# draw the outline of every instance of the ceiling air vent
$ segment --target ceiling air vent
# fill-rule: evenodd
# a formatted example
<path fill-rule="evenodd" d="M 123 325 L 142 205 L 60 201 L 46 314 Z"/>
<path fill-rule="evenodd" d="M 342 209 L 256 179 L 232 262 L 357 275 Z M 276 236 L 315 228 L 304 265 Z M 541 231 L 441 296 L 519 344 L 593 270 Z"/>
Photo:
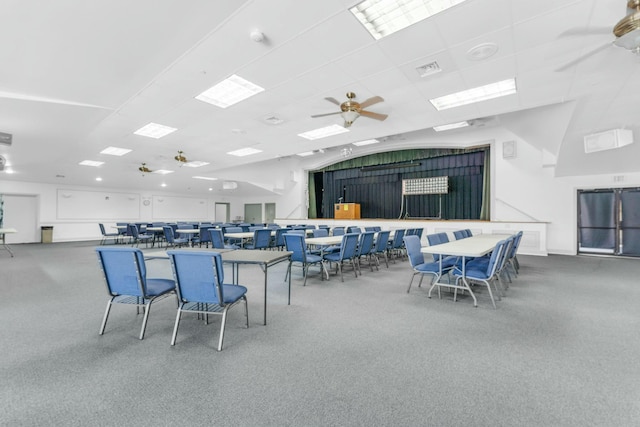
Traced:
<path fill-rule="evenodd" d="M 417 67 L 416 70 L 420 76 L 421 77 L 426 77 L 430 75 L 435 74 L 442 71 L 442 70 L 436 61 Z"/>
<path fill-rule="evenodd" d="M 585 153 L 590 153 L 607 150 L 619 148 L 633 143 L 633 135 L 631 130 L 623 129 L 613 129 L 608 131 L 587 135 L 584 138 L 584 147 Z"/>
<path fill-rule="evenodd" d="M 11 146 L 12 144 L 12 134 L 11 134 L 0 132 L 0 145 L 2 145 Z"/>

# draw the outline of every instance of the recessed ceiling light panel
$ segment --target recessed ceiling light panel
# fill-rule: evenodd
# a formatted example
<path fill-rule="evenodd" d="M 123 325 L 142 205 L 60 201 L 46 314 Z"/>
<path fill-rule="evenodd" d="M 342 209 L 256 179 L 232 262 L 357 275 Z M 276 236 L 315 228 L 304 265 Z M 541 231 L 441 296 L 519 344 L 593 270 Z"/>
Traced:
<path fill-rule="evenodd" d="M 131 149 L 130 149 L 115 147 L 110 146 L 101 151 L 100 153 L 103 154 L 118 156 L 122 156 L 132 151 Z"/>
<path fill-rule="evenodd" d="M 218 178 L 202 176 L 192 176 L 193 179 L 207 180 L 212 181 L 218 180 Z"/>
<path fill-rule="evenodd" d="M 454 6 L 461 3 L 466 0 L 364 0 L 353 7 L 349 9 L 354 15 L 364 26 L 376 40 L 396 32 Z"/>
<path fill-rule="evenodd" d="M 297 135 L 309 140 L 315 140 L 347 132 L 349 132 L 349 130 L 339 125 L 331 125 L 326 127 L 320 128 Z"/>
<path fill-rule="evenodd" d="M 352 143 L 352 145 L 359 146 L 364 146 L 379 143 L 380 141 L 376 139 L 370 139 L 368 140 L 360 141 Z"/>
<path fill-rule="evenodd" d="M 262 152 L 262 150 L 256 149 L 250 147 L 246 147 L 248 148 L 245 148 L 229 152 L 227 154 L 236 156 L 241 157 L 256 154 Z"/>
<path fill-rule="evenodd" d="M 172 173 L 174 173 L 174 171 L 168 170 L 159 169 L 152 172 L 152 173 L 157 174 L 164 175 Z"/>
<path fill-rule="evenodd" d="M 228 78 L 203 92 L 196 97 L 196 99 L 215 105 L 222 108 L 226 108 L 263 91 L 263 88 L 234 74 Z"/>
<path fill-rule="evenodd" d="M 80 162 L 79 165 L 95 167 L 98 167 L 104 164 L 104 162 L 98 161 L 86 160 L 84 160 Z"/>
<path fill-rule="evenodd" d="M 438 132 L 443 131 L 455 129 L 469 126 L 469 122 L 465 121 L 461 121 L 463 122 L 459 122 L 447 124 L 439 126 L 434 126 L 433 129 Z"/>
<path fill-rule="evenodd" d="M 178 129 L 171 127 L 151 122 L 150 123 L 135 131 L 134 134 L 151 138 L 158 139 L 176 131 Z"/>
<path fill-rule="evenodd" d="M 492 99 L 513 94 L 517 92 L 515 79 L 513 78 L 466 90 L 436 98 L 429 100 L 438 111 Z"/>
<path fill-rule="evenodd" d="M 208 162 L 200 161 L 191 161 L 183 164 L 183 166 L 188 167 L 194 167 L 192 168 L 201 167 L 209 164 Z"/>

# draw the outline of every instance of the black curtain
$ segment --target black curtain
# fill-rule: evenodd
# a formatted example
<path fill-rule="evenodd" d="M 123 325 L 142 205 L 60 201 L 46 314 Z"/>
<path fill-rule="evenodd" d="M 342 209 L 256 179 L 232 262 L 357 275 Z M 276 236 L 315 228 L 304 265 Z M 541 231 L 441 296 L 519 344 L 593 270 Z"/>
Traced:
<path fill-rule="evenodd" d="M 440 196 L 442 203 L 442 219 L 480 219 L 483 193 L 483 181 L 484 161 L 487 151 L 483 149 L 477 151 L 426 158 L 414 158 L 408 161 L 374 165 L 354 167 L 344 169 L 332 170 L 335 165 L 322 171 L 323 179 L 322 204 L 325 217 L 333 217 L 333 205 L 340 200 L 346 203 L 359 203 L 361 207 L 361 218 L 381 218 L 390 219 L 399 217 L 402 209 L 402 179 L 408 179 L 445 176 L 449 176 L 449 193 L 441 195 L 416 195 L 406 196 L 405 213 L 411 218 L 434 218 L 440 214 Z"/>

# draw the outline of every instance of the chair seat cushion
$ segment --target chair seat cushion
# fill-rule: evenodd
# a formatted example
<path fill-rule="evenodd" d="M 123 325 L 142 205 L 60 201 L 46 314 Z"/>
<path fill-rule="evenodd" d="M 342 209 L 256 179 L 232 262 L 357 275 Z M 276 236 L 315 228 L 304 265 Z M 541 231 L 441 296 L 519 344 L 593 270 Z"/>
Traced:
<path fill-rule="evenodd" d="M 335 252 L 333 253 L 325 254 L 324 257 L 325 260 L 336 262 L 341 260 L 340 256 L 340 252 Z"/>
<path fill-rule="evenodd" d="M 241 298 L 247 292 L 247 288 L 240 285 L 236 285 L 224 284 L 222 285 L 224 297 L 224 304 L 231 304 L 235 302 Z"/>
<path fill-rule="evenodd" d="M 147 290 L 148 296 L 157 296 L 175 290 L 175 281 L 170 279 L 156 278 L 148 278 L 146 280 Z"/>
<path fill-rule="evenodd" d="M 414 270 L 421 272 L 436 272 L 436 273 L 440 271 L 440 268 L 439 263 L 435 262 L 430 262 L 432 263 L 426 263 L 420 264 L 414 267 Z M 444 270 L 444 265 L 443 268 Z"/>
<path fill-rule="evenodd" d="M 306 260 L 308 264 L 318 263 L 322 261 L 323 259 L 322 257 L 318 255 L 308 254 L 306 256 Z"/>
<path fill-rule="evenodd" d="M 486 272 L 488 267 L 476 266 L 471 266 L 467 264 L 465 272 L 466 273 L 466 277 L 471 279 L 486 280 L 489 278 Z M 456 267 L 453 271 L 453 276 L 462 276 L 462 271 Z"/>

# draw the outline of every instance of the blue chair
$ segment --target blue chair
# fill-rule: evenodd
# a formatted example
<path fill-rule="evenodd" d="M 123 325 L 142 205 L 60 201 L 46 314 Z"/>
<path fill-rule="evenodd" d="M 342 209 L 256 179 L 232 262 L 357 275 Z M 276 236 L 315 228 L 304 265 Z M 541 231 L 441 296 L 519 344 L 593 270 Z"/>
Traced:
<path fill-rule="evenodd" d="M 117 232 L 107 233 L 103 224 L 99 222 L 99 226 L 102 236 L 102 238 L 100 244 L 101 245 L 107 244 L 106 243 L 109 238 L 113 239 L 115 245 L 118 241 L 121 233 Z"/>
<path fill-rule="evenodd" d="M 139 339 L 143 339 L 152 303 L 173 293 L 175 289 L 175 283 L 172 279 L 156 278 L 147 278 L 143 254 L 140 249 L 123 247 L 117 248 L 98 247 L 96 250 L 101 268 L 106 282 L 107 290 L 110 296 L 102 322 L 99 334 L 103 335 L 111 308 L 113 304 L 134 304 L 139 309 L 142 305 L 144 313 Z"/>
<path fill-rule="evenodd" d="M 246 296 L 247 288 L 243 286 L 224 284 L 224 274 L 221 254 L 211 251 L 178 251 L 170 250 L 166 252 L 169 255 L 175 279 L 178 298 L 178 305 L 177 314 L 171 341 L 171 345 L 175 345 L 179 324 L 183 312 L 191 312 L 205 315 L 206 322 L 209 314 L 221 315 L 222 319 L 217 350 L 222 350 L 225 329 L 228 310 L 241 302 L 244 303 L 245 311 L 246 327 L 249 328 L 247 300 Z"/>
<path fill-rule="evenodd" d="M 224 244 L 224 237 L 221 229 L 210 228 L 208 231 L 209 232 L 212 244 L 212 248 L 217 249 L 239 249 L 240 246 L 233 244 Z"/>
<path fill-rule="evenodd" d="M 355 275 L 357 278 L 357 261 L 355 260 L 359 235 L 356 233 L 348 233 L 342 236 L 341 248 L 339 252 L 330 253 L 323 256 L 325 260 L 336 264 L 336 272 L 340 271 L 341 281 L 344 282 L 343 273 L 343 264 L 350 261 L 353 266 Z"/>
<path fill-rule="evenodd" d="M 403 236 L 405 248 L 406 247 L 408 259 L 413 270 L 407 293 L 409 293 L 415 276 L 419 274 L 421 275 L 419 285 L 420 288 L 425 275 L 432 275 L 430 284 L 436 281 L 440 278 L 440 265 L 436 262 L 425 262 L 424 255 L 420 250 L 421 248 L 420 238 L 416 235 Z"/>
<path fill-rule="evenodd" d="M 459 261 L 458 257 L 439 254 L 437 257 L 434 257 L 434 261 L 438 262 L 442 259 L 442 266 L 443 270 L 449 270 L 455 266 L 462 267 L 458 265 Z M 431 246 L 447 243 L 450 241 L 446 233 L 442 232 L 440 233 L 431 234 L 426 236 L 430 247 Z M 467 262 L 472 258 L 467 258 L 466 260 Z"/>
<path fill-rule="evenodd" d="M 277 250 L 281 250 L 285 247 L 284 234 L 288 231 L 290 231 L 286 228 L 279 228 L 275 230 L 275 235 L 271 242 L 271 247 L 277 249 Z"/>
<path fill-rule="evenodd" d="M 253 240 L 251 243 L 245 245 L 245 249 L 269 249 L 271 242 L 271 229 L 265 228 L 260 228 L 253 231 L 254 235 Z"/>
<path fill-rule="evenodd" d="M 373 270 L 373 266 L 372 262 L 374 246 L 374 242 L 375 232 L 372 231 L 368 232 L 366 231 L 360 234 L 360 238 L 358 244 L 356 255 L 356 259 L 358 267 L 359 272 L 361 272 L 360 264 L 363 258 L 366 259 L 372 272 Z"/>
<path fill-rule="evenodd" d="M 326 273 L 328 277 L 324 260 L 321 256 L 312 254 L 308 252 L 305 242 L 305 237 L 303 234 L 291 233 L 285 233 L 283 236 L 285 243 L 286 250 L 293 252 L 291 256 L 291 262 L 300 263 L 303 269 L 303 273 L 304 281 L 303 286 L 306 286 L 308 271 L 310 265 L 319 265 L 321 275 Z"/>
<path fill-rule="evenodd" d="M 455 239 L 458 240 L 468 237 L 466 231 L 464 230 L 457 230 L 453 232 Z"/>
<path fill-rule="evenodd" d="M 521 240 L 523 235 L 523 231 L 519 231 L 515 236 L 513 244 L 510 252 L 507 257 L 507 266 L 512 268 L 516 277 L 518 276 L 520 266 L 517 258 L 517 254 Z"/>
<path fill-rule="evenodd" d="M 134 243 L 138 247 L 139 242 L 144 241 L 145 243 L 145 247 L 148 247 L 148 242 L 152 240 L 155 236 L 140 233 L 136 224 L 128 224 L 129 235 L 130 234 L 132 238 L 132 242 L 131 243 L 133 247 Z"/>
<path fill-rule="evenodd" d="M 185 245 L 188 245 L 190 239 L 186 238 L 179 238 L 175 237 L 172 227 L 168 226 L 163 226 L 163 231 L 167 247 L 173 247 Z"/>
<path fill-rule="evenodd" d="M 344 235 L 345 233 L 345 228 L 343 227 L 334 227 L 332 231 L 332 235 L 335 236 Z"/>
<path fill-rule="evenodd" d="M 362 229 L 356 226 L 351 226 L 347 227 L 347 233 L 355 233 L 359 234 L 362 233 Z"/>
<path fill-rule="evenodd" d="M 243 227 L 235 226 L 230 226 L 232 227 L 227 227 L 224 229 L 224 233 L 238 233 L 245 232 Z M 225 235 L 225 240 L 229 245 L 233 245 L 242 246 L 242 239 L 232 238 L 227 238 Z"/>
<path fill-rule="evenodd" d="M 207 248 L 208 248 L 211 241 L 211 237 L 209 232 L 208 230 L 214 226 L 210 225 L 200 225 L 199 232 L 199 234 L 197 242 L 201 248 L 202 244 L 205 244 L 206 249 Z"/>
<path fill-rule="evenodd" d="M 390 257 L 395 261 L 394 257 L 402 257 L 403 255 L 404 243 L 403 239 L 405 235 L 406 230 L 402 229 L 397 229 L 399 230 L 395 230 L 393 240 L 389 240 L 389 246 L 387 251 Z"/>
<path fill-rule="evenodd" d="M 491 283 L 493 280 L 495 291 L 500 292 L 497 287 L 497 272 L 500 266 L 501 260 L 507 245 L 507 240 L 503 240 L 497 243 L 487 262 L 482 256 L 466 263 L 464 276 L 468 282 L 484 284 L 487 287 L 494 309 L 496 308 L 494 297 L 491 288 Z M 455 267 L 452 271 L 453 276 L 456 277 L 456 284 L 462 279 L 463 273 L 461 268 Z"/>
<path fill-rule="evenodd" d="M 374 248 L 372 252 L 376 259 L 376 263 L 377 267 L 380 265 L 379 259 L 379 255 L 381 254 L 384 256 L 386 267 L 389 268 L 388 264 L 387 249 L 390 231 L 379 231 L 375 240 L 375 244 Z"/>
<path fill-rule="evenodd" d="M 312 232 L 313 237 L 328 237 L 329 235 L 329 230 L 325 228 L 317 228 L 319 229 L 314 229 Z"/>

